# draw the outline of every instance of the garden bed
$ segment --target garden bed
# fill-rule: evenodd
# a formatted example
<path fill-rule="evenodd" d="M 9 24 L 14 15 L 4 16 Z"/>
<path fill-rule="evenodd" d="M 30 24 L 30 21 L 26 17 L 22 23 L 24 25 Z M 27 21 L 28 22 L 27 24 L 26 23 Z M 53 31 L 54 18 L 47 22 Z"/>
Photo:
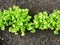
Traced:
<path fill-rule="evenodd" d="M 0 31 L 0 35 L 5 39 L 2 41 L 1 40 L 1 45 L 60 45 L 60 34 L 56 35 L 54 35 L 52 31 L 48 29 L 49 30 L 43 31 L 42 31 L 38 29 L 36 29 L 37 31 L 33 34 L 32 34 L 28 31 L 26 31 L 26 35 L 23 37 L 20 36 L 20 34 L 16 36 L 16 35 L 11 33 L 6 30 L 7 31 Z M 50 13 L 55 9 L 60 9 L 60 0 L 0 0 L 0 8 L 1 10 L 8 9 L 8 7 L 12 7 L 13 5 L 17 5 L 21 7 L 22 8 L 28 8 L 30 11 L 30 13 L 29 13 L 32 17 L 33 20 L 33 16 L 39 12 L 40 11 L 48 11 L 46 12 Z"/>

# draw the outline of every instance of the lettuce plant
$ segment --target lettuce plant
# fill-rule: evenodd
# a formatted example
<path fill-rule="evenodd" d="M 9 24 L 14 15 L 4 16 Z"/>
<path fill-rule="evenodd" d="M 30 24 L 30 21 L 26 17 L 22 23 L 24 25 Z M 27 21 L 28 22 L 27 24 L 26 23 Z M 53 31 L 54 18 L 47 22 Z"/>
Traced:
<path fill-rule="evenodd" d="M 5 30 L 5 26 L 9 26 L 9 32 L 15 33 L 17 36 L 18 32 L 19 30 L 21 32 L 21 36 L 24 36 L 25 35 L 25 31 L 27 28 L 27 27 L 29 24 L 31 17 L 30 15 L 29 17 L 28 11 L 30 10 L 26 9 L 21 9 L 17 6 L 13 6 L 13 8 L 9 8 L 8 10 L 4 10 L 2 13 L 0 10 L 0 24 L 1 30 Z M 28 28 L 28 30 L 29 30 L 29 29 Z"/>
<path fill-rule="evenodd" d="M 51 14 L 47 15 L 49 14 L 45 11 L 43 12 L 39 12 L 36 16 L 35 14 L 33 22 L 35 26 L 35 28 L 38 28 L 42 30 L 50 28 L 52 30 L 54 30 L 54 34 L 59 34 L 60 26 L 60 18 L 59 20 L 60 16 L 60 10 L 54 10 Z"/>
<path fill-rule="evenodd" d="M 55 18 L 54 18 L 56 26 L 55 24 L 55 27 L 54 34 L 59 34 L 60 26 L 60 10 L 54 10 L 53 14 L 54 12 L 55 16 Z"/>
<path fill-rule="evenodd" d="M 60 30 L 59 26 L 60 28 L 60 22 L 59 24 L 60 20 L 59 17 L 60 19 L 60 11 L 59 10 L 55 10 L 49 15 L 50 27 L 48 27 L 52 30 L 54 30 L 54 34 L 58 34 L 58 31 Z"/>

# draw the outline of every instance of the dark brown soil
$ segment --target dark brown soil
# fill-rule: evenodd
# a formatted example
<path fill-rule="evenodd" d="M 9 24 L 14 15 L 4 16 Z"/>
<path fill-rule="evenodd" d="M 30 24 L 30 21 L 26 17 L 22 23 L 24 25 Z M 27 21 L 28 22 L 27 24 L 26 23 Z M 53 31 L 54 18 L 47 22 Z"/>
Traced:
<path fill-rule="evenodd" d="M 0 31 L 0 35 L 5 39 L 2 41 L 0 41 L 0 45 L 60 45 L 60 34 L 58 35 L 54 35 L 52 31 L 50 30 L 42 31 L 37 29 L 36 33 L 32 34 L 30 32 L 26 31 L 26 35 L 23 37 L 20 36 L 20 34 L 16 36 L 16 35 L 13 34 L 8 32 L 9 31 L 2 31 L 4 32 Z M 8 7 L 12 7 L 13 5 L 17 5 L 21 7 L 22 8 L 28 8 L 30 11 L 30 13 L 33 19 L 33 16 L 39 12 L 40 11 L 48 11 L 46 12 L 50 13 L 55 9 L 60 9 L 60 0 L 0 0 L 0 8 L 1 10 L 8 9 Z"/>

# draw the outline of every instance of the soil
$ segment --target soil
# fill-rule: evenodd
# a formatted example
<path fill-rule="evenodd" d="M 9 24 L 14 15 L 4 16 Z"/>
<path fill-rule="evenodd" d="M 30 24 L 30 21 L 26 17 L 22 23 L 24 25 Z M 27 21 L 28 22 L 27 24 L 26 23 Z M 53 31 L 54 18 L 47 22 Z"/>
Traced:
<path fill-rule="evenodd" d="M 5 39 L 3 40 L 4 41 L 0 40 L 0 45 L 60 45 L 60 34 L 58 35 L 54 35 L 52 31 L 48 29 L 49 30 L 42 31 L 38 29 L 35 30 L 37 30 L 36 33 L 32 34 L 30 32 L 26 31 L 26 35 L 23 37 L 20 36 L 20 33 L 19 35 L 15 35 L 11 33 L 6 30 L 7 31 L 0 31 L 0 36 L 1 36 Z M 50 13 L 55 9 L 60 9 L 60 0 L 0 0 L 0 8 L 1 10 L 8 9 L 8 7 L 12 7 L 13 5 L 17 5 L 21 7 L 22 8 L 28 8 L 30 11 L 30 13 L 29 13 L 32 17 L 33 20 L 33 16 L 39 12 L 40 11 L 48 11 L 46 12 Z"/>

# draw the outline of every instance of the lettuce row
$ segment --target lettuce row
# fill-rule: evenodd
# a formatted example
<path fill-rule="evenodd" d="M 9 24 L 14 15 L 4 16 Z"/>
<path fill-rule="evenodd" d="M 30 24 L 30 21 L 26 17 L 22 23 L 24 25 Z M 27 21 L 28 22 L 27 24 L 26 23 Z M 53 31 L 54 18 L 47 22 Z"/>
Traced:
<path fill-rule="evenodd" d="M 0 9 L 0 26 L 1 30 L 6 30 L 7 26 L 9 31 L 10 32 L 15 33 L 16 36 L 18 33 L 19 32 L 21 32 L 21 36 L 24 36 L 25 34 L 26 29 L 27 30 L 31 32 L 32 33 L 36 32 L 36 30 L 34 29 L 38 28 L 42 30 L 49 29 L 54 30 L 54 34 L 59 34 L 60 26 L 60 18 L 59 20 L 60 16 L 60 10 L 55 10 L 50 14 L 48 14 L 45 10 L 44 12 L 40 12 L 34 16 L 33 22 L 30 21 L 31 17 L 32 18 L 29 14 L 29 10 L 27 9 L 22 9 L 18 7 L 20 6 L 16 6 L 14 5 L 11 9 L 11 7 L 7 10 L 6 10 L 1 11 Z"/>

